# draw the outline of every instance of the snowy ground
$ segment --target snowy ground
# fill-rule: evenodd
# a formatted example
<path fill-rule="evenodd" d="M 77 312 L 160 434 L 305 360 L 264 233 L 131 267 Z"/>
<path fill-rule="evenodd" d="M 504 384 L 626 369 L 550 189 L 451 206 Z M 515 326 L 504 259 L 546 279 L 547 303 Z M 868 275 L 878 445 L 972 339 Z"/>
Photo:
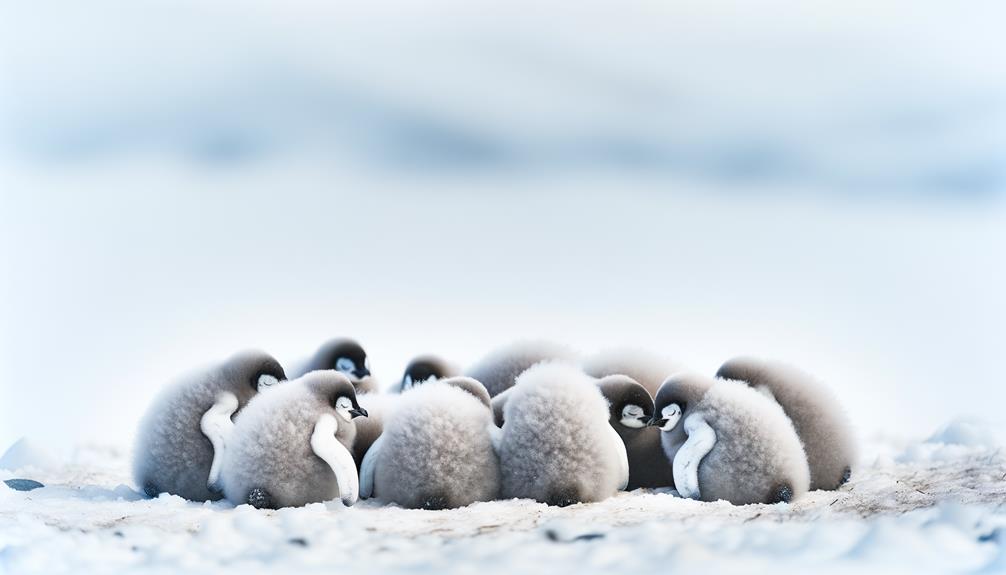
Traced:
<path fill-rule="evenodd" d="M 1006 454 L 988 432 L 972 423 L 957 422 L 924 441 L 904 443 L 880 439 L 870 440 L 866 458 L 848 486 L 837 492 L 814 492 L 794 504 L 735 506 L 685 501 L 670 493 L 640 491 L 620 495 L 604 502 L 558 509 L 523 500 L 486 503 L 450 511 L 415 511 L 364 502 L 348 510 L 337 502 L 272 512 L 220 503 L 196 505 L 171 496 L 145 501 L 129 484 L 128 451 L 96 447 L 79 448 L 69 464 L 18 471 L 50 485 L 27 494 L 0 488 L 0 573 L 123 572 L 162 573 L 185 572 L 472 573 L 647 573 L 700 567 L 708 572 L 790 571 L 795 572 L 970 572 L 1006 570 Z M 14 472 L 0 471 L 0 478 L 15 477 Z"/>

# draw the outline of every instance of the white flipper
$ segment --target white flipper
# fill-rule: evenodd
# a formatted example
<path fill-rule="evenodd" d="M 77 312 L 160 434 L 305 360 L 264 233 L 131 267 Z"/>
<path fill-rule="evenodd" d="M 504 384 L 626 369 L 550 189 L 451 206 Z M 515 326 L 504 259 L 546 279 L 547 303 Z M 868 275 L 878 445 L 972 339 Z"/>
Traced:
<path fill-rule="evenodd" d="M 333 414 L 324 414 L 318 420 L 311 438 L 311 447 L 315 454 L 327 463 L 336 476 L 342 502 L 347 506 L 355 504 L 359 496 L 359 480 L 354 459 L 348 449 L 334 437 L 339 424 Z"/>
<path fill-rule="evenodd" d="M 712 449 L 716 442 L 716 435 L 714 430 L 710 427 L 701 414 L 695 414 L 686 418 L 684 422 L 684 430 L 688 437 L 676 454 L 673 461 L 672 467 L 675 486 L 680 495 L 685 498 L 697 499 L 701 497 L 698 481 L 698 468 L 702 460 Z"/>
<path fill-rule="evenodd" d="M 239 404 L 237 397 L 232 392 L 222 392 L 217 397 L 213 406 L 205 412 L 200 421 L 200 428 L 202 432 L 209 440 L 213 448 L 213 457 L 207 481 L 207 486 L 210 491 L 220 492 L 219 479 L 224 451 L 234 425 L 231 416 L 237 411 Z"/>
<path fill-rule="evenodd" d="M 613 427 L 610 424 L 606 426 L 610 432 L 610 436 L 616 450 L 616 456 L 619 460 L 620 472 L 620 481 L 618 491 L 624 491 L 628 485 L 629 477 L 629 465 L 627 451 L 623 441 Z"/>
<path fill-rule="evenodd" d="M 383 432 L 371 445 L 361 463 L 360 472 L 360 495 L 365 498 L 371 498 L 374 494 L 374 483 L 377 459 L 385 437 Z"/>

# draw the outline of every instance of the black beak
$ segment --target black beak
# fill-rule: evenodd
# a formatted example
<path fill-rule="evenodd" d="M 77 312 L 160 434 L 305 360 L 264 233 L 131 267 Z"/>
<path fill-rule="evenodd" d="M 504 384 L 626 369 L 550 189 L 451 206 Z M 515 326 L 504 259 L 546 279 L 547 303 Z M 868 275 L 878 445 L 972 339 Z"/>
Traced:
<path fill-rule="evenodd" d="M 368 417 L 368 413 L 366 409 L 358 406 L 358 407 L 350 410 L 349 412 L 353 419 L 360 416 Z"/>
<path fill-rule="evenodd" d="M 660 418 L 659 420 L 655 414 L 647 423 L 648 426 L 652 426 L 659 427 L 663 426 L 667 422 L 667 418 Z"/>
<path fill-rule="evenodd" d="M 652 418 L 644 415 L 637 418 L 638 420 L 639 421 L 645 425 L 649 425 L 652 420 Z"/>
<path fill-rule="evenodd" d="M 358 379 L 362 379 L 366 377 L 371 375 L 371 372 L 366 368 L 359 368 L 353 373 Z"/>

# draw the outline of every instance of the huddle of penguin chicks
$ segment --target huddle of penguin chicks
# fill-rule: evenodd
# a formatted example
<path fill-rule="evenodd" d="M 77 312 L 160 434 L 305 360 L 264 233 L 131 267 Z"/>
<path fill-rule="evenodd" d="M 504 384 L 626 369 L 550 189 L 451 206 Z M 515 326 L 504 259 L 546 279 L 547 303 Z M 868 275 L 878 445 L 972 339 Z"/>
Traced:
<path fill-rule="evenodd" d="M 742 504 L 789 502 L 811 489 L 837 489 L 849 479 L 857 453 L 850 426 L 834 396 L 811 376 L 789 365 L 750 358 L 731 359 L 712 377 L 689 372 L 660 357 L 633 350 L 617 350 L 582 358 L 560 345 L 527 341 L 495 350 L 463 373 L 437 356 L 417 356 L 388 393 L 379 393 L 363 348 L 356 341 L 341 339 L 324 344 L 296 379 L 289 380 L 277 360 L 262 352 L 244 352 L 209 371 L 186 378 L 163 391 L 142 420 L 135 448 L 134 473 L 136 482 L 150 498 L 164 492 L 199 501 L 221 499 L 262 508 L 297 506 L 339 498 L 348 507 L 361 496 L 410 508 L 445 509 L 498 499 L 527 498 L 557 506 L 603 500 L 625 489 L 670 487 L 686 498 Z"/>

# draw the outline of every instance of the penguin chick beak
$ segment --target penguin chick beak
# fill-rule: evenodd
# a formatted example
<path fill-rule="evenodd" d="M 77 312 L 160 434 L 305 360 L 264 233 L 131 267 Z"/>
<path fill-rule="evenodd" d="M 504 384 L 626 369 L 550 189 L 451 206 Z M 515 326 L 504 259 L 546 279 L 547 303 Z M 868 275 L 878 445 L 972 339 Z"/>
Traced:
<path fill-rule="evenodd" d="M 637 420 L 644 426 L 648 426 L 652 420 L 652 418 L 644 415 L 637 418 Z"/>
<path fill-rule="evenodd" d="M 648 426 L 661 427 L 667 422 L 667 418 L 658 418 L 655 414 L 647 423 Z"/>
<path fill-rule="evenodd" d="M 371 373 L 366 367 L 356 369 L 354 372 L 354 374 L 357 379 L 363 379 L 371 375 Z"/>
<path fill-rule="evenodd" d="M 358 407 L 353 409 L 349 410 L 349 414 L 354 418 L 361 416 L 368 417 L 368 411 L 362 407 Z"/>

